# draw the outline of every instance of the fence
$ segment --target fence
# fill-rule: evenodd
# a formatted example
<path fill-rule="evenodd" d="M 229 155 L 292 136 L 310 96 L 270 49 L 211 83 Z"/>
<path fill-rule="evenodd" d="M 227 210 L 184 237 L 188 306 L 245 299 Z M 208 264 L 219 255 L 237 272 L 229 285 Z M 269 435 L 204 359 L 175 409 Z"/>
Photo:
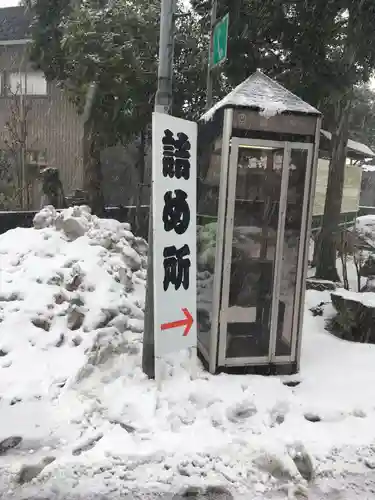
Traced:
<path fill-rule="evenodd" d="M 375 207 L 371 206 L 360 206 L 358 216 L 371 215 L 375 215 Z"/>
<path fill-rule="evenodd" d="M 136 206 L 114 207 L 107 207 L 103 217 L 117 220 L 121 222 L 129 222 L 137 235 L 148 239 L 149 205 L 142 205 L 136 213 Z M 34 211 L 0 212 L 0 234 L 17 227 L 32 227 L 33 219 L 37 212 Z M 375 214 L 375 207 L 360 207 L 359 212 L 346 213 L 341 215 L 341 221 L 340 225 L 345 227 L 353 224 L 357 216 L 371 214 Z M 320 229 L 323 216 L 313 216 L 312 225 L 312 231 L 314 232 Z"/>
<path fill-rule="evenodd" d="M 340 218 L 340 222 L 339 226 L 344 228 L 353 225 L 355 221 L 359 214 L 358 212 L 350 212 L 346 213 L 341 213 Z M 314 215 L 312 219 L 312 232 L 320 231 L 323 220 L 323 215 Z"/>
<path fill-rule="evenodd" d="M 149 207 L 146 205 L 140 207 L 136 213 L 136 206 L 118 207 L 107 207 L 103 216 L 103 218 L 118 220 L 120 222 L 130 222 L 137 235 L 147 239 L 148 233 L 149 211 Z M 0 234 L 17 227 L 32 227 L 34 215 L 38 212 L 32 211 L 0 212 Z"/>

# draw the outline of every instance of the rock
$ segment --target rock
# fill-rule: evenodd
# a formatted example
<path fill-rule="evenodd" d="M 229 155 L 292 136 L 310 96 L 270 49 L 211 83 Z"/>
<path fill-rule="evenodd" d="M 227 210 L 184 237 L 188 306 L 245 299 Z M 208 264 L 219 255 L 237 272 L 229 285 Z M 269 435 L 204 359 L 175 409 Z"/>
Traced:
<path fill-rule="evenodd" d="M 81 327 L 83 323 L 85 318 L 85 314 L 77 307 L 72 305 L 69 309 L 68 313 L 67 324 L 68 328 L 73 331 L 77 330 Z"/>
<path fill-rule="evenodd" d="M 205 497 L 209 500 L 233 500 L 234 498 L 230 491 L 224 487 L 220 486 L 208 486 L 205 491 Z"/>
<path fill-rule="evenodd" d="M 109 322 L 108 326 L 112 326 L 117 329 L 120 333 L 124 333 L 128 327 L 128 325 L 129 317 L 123 314 L 119 314 Z"/>
<path fill-rule="evenodd" d="M 116 316 L 118 311 L 106 309 L 101 309 L 99 314 L 92 323 L 90 328 L 94 330 L 102 329 L 108 326 L 111 322 Z"/>
<path fill-rule="evenodd" d="M 10 402 L 10 406 L 13 406 L 21 402 L 22 400 L 22 399 L 18 397 L 13 397 L 15 398 L 12 398 Z"/>
<path fill-rule="evenodd" d="M 81 204 L 81 205 L 74 207 L 74 215 L 77 216 L 85 215 L 86 217 L 91 215 L 91 210 L 90 206 L 85 204 Z"/>
<path fill-rule="evenodd" d="M 59 337 L 55 345 L 58 349 L 60 347 L 64 344 L 65 338 L 64 333 L 60 333 Z"/>
<path fill-rule="evenodd" d="M 358 342 L 375 343 L 375 303 L 372 305 L 371 301 L 365 301 L 366 294 L 357 293 L 353 292 L 349 294 L 332 292 L 331 297 L 332 303 L 338 313 L 333 319 L 334 333 L 344 339 Z"/>
<path fill-rule="evenodd" d="M 314 423 L 320 422 L 321 420 L 321 419 L 317 414 L 308 412 L 304 414 L 304 418 L 308 421 Z"/>
<path fill-rule="evenodd" d="M 41 465 L 23 465 L 17 477 L 17 483 L 20 484 L 24 484 L 30 482 L 41 473 L 45 466 Z"/>
<path fill-rule="evenodd" d="M 203 488 L 191 486 L 190 486 L 185 489 L 182 490 L 178 493 L 173 496 L 172 500 L 179 500 L 192 498 L 197 499 L 195 498 L 200 498 L 204 493 L 204 492 Z"/>
<path fill-rule="evenodd" d="M 217 486 L 209 486 L 205 489 L 201 487 L 195 486 L 190 486 L 182 490 L 178 493 L 173 496 L 172 500 L 183 500 L 187 499 L 204 500 L 233 500 L 233 496 L 229 490 L 222 486 Z"/>
<path fill-rule="evenodd" d="M 122 422 L 118 420 L 111 420 L 110 422 L 115 425 L 118 425 L 128 433 L 132 434 L 135 433 L 136 429 L 135 427 L 129 424 Z"/>
<path fill-rule="evenodd" d="M 375 276 L 371 276 L 367 277 L 366 284 L 360 289 L 361 293 L 368 292 L 375 292 Z"/>
<path fill-rule="evenodd" d="M 18 292 L 12 292 L 8 293 L 0 293 L 0 302 L 2 301 L 7 302 L 11 302 L 23 300 L 23 299 L 22 295 Z"/>
<path fill-rule="evenodd" d="M 66 290 L 68 290 L 70 292 L 76 291 L 82 283 L 84 278 L 82 274 L 76 272 L 66 284 Z"/>
<path fill-rule="evenodd" d="M 128 228 L 122 226 L 122 232 L 120 233 L 123 238 L 132 246 L 135 238 L 134 234 L 132 233 L 130 225 L 129 226 Z"/>
<path fill-rule="evenodd" d="M 366 418 L 367 416 L 366 412 L 364 410 L 357 408 L 358 409 L 354 409 L 352 413 L 353 415 L 354 416 L 358 418 Z"/>
<path fill-rule="evenodd" d="M 57 216 L 57 213 L 54 207 L 50 205 L 49 205 L 47 206 L 46 206 L 35 215 L 33 221 L 33 225 L 35 229 L 43 229 L 47 227 L 51 227 L 54 223 L 55 220 Z"/>
<path fill-rule="evenodd" d="M 314 478 L 314 474 L 315 476 L 313 461 L 311 456 L 302 444 L 297 445 L 290 448 L 289 452 L 298 470 L 301 475 L 307 482 L 311 482 Z"/>
<path fill-rule="evenodd" d="M 142 268 L 142 263 L 140 255 L 139 255 L 135 249 L 129 246 L 124 246 L 122 249 L 122 257 L 127 267 L 129 267 L 133 272 L 137 271 Z"/>
<path fill-rule="evenodd" d="M 103 435 L 104 434 L 100 433 L 98 435 L 85 441 L 85 442 L 74 449 L 73 449 L 72 453 L 74 456 L 78 456 L 82 454 L 82 453 L 91 449 L 102 439 Z"/>
<path fill-rule="evenodd" d="M 133 247 L 136 252 L 140 255 L 143 256 L 147 256 L 148 252 L 148 246 L 147 242 L 143 238 L 137 237 L 135 237 L 133 243 Z"/>
<path fill-rule="evenodd" d="M 42 472 L 44 468 L 55 460 L 55 457 L 45 457 L 40 463 L 33 465 L 23 465 L 18 475 L 17 480 L 18 484 L 24 484 L 30 482 L 35 478 Z"/>
<path fill-rule="evenodd" d="M 75 347 L 77 347 L 81 344 L 83 340 L 81 336 L 79 335 L 77 335 L 72 338 L 72 342 Z"/>
<path fill-rule="evenodd" d="M 308 290 L 325 291 L 333 291 L 337 289 L 338 284 L 334 282 L 326 280 L 322 280 L 313 278 L 308 278 L 306 281 L 306 289 Z"/>
<path fill-rule="evenodd" d="M 47 332 L 49 332 L 51 325 L 49 321 L 45 318 L 40 317 L 36 318 L 33 318 L 31 321 L 34 326 L 43 330 Z"/>
<path fill-rule="evenodd" d="M 128 329 L 134 333 L 142 333 L 144 330 L 144 320 L 142 319 L 134 318 L 130 318 L 128 321 Z"/>
<path fill-rule="evenodd" d="M 276 403 L 272 409 L 271 408 L 270 415 L 271 427 L 274 427 L 276 425 L 281 425 L 285 420 L 286 415 L 289 411 L 289 405 L 288 403 L 284 401 L 279 401 L 281 402 Z"/>
<path fill-rule="evenodd" d="M 84 297 L 77 293 L 70 298 L 70 304 L 73 306 L 77 306 L 78 308 L 84 306 L 85 302 L 84 301 Z"/>
<path fill-rule="evenodd" d="M 253 403 L 249 401 L 245 401 L 232 407 L 227 410 L 227 419 L 235 423 L 246 419 L 252 416 L 257 413 L 257 409 Z"/>
<path fill-rule="evenodd" d="M 124 353 L 127 353 L 129 349 L 129 345 L 127 339 L 113 327 L 107 327 L 96 333 L 96 335 L 92 347 L 88 353 L 88 363 L 93 366 L 101 365 L 105 363 L 110 359 Z"/>
<path fill-rule="evenodd" d="M 125 267 L 121 267 L 119 270 L 119 275 L 120 283 L 125 287 L 125 291 L 129 293 L 134 290 L 133 275 L 132 271 L 130 269 Z"/>
<path fill-rule="evenodd" d="M 375 276 L 375 255 L 369 255 L 369 256 L 361 267 L 360 274 L 362 277 L 366 277 Z"/>
<path fill-rule="evenodd" d="M 60 226 L 63 232 L 67 235 L 69 239 L 76 239 L 83 236 L 86 232 L 88 228 L 86 224 L 82 221 L 84 220 L 73 217 L 68 217 L 60 221 Z"/>
<path fill-rule="evenodd" d="M 54 300 L 57 305 L 60 305 L 69 300 L 69 297 L 62 291 L 60 292 L 54 296 Z"/>
<path fill-rule="evenodd" d="M 366 458 L 364 462 L 365 464 L 369 469 L 374 470 L 375 468 L 375 459 L 370 458 Z"/>
<path fill-rule="evenodd" d="M 47 284 L 50 285 L 55 285 L 59 286 L 63 283 L 64 279 L 64 275 L 61 271 L 58 272 L 50 278 L 48 279 Z"/>
<path fill-rule="evenodd" d="M 310 310 L 313 316 L 323 316 L 324 310 L 324 306 L 328 304 L 330 304 L 326 302 L 322 302 L 316 306 L 311 308 Z"/>
<path fill-rule="evenodd" d="M 298 386 L 302 382 L 299 380 L 288 380 L 283 382 L 283 385 L 293 388 Z"/>
<path fill-rule="evenodd" d="M 257 457 L 254 461 L 255 465 L 264 471 L 271 475 L 277 479 L 281 480 L 292 480 L 296 476 L 298 472 L 294 463 L 292 459 L 289 455 L 285 454 L 285 456 L 280 457 L 275 454 L 266 452 Z"/>
<path fill-rule="evenodd" d="M 85 364 L 85 365 L 80 368 L 75 377 L 72 383 L 72 386 L 79 383 L 91 376 L 95 369 L 95 368 L 92 364 L 88 363 Z"/>
<path fill-rule="evenodd" d="M 19 436 L 12 436 L 7 438 L 0 442 L 0 455 L 1 455 L 7 452 L 7 451 L 16 447 L 22 442 L 23 438 Z"/>

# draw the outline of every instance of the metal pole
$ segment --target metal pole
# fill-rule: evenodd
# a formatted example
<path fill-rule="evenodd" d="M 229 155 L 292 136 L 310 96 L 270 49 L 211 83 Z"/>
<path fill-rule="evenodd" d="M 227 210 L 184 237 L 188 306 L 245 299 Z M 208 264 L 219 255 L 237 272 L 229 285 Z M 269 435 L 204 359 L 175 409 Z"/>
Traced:
<path fill-rule="evenodd" d="M 19 75 L 20 75 L 19 81 L 20 79 L 20 117 L 19 115 L 20 122 L 19 126 L 20 136 L 20 156 L 21 178 L 21 188 L 22 210 L 28 210 L 28 203 L 27 188 L 26 171 L 25 158 L 26 154 L 25 133 L 25 106 L 26 84 L 27 74 L 26 69 L 24 74 L 20 71 Z"/>
<path fill-rule="evenodd" d="M 173 57 L 174 43 L 174 24 L 175 18 L 176 0 L 161 0 L 160 28 L 159 54 L 158 77 L 158 86 L 155 98 L 154 112 L 170 114 L 172 103 Z M 153 187 L 151 182 L 151 191 L 149 212 L 148 253 L 148 265 L 146 295 L 145 314 L 143 343 L 142 364 L 142 368 L 145 374 L 150 378 L 155 378 L 155 361 L 154 338 L 154 313 L 153 266 L 153 225 L 152 202 L 152 191 Z"/>
<path fill-rule="evenodd" d="M 176 0 L 161 0 L 160 30 L 159 51 L 158 80 L 158 86 L 155 98 L 155 106 L 154 111 L 160 113 L 165 113 L 169 114 L 171 110 L 172 100 L 172 86 L 173 64 L 174 36 L 174 25 L 176 5 Z"/>
<path fill-rule="evenodd" d="M 213 84 L 212 75 L 211 60 L 213 37 L 213 31 L 217 18 L 217 0 L 212 0 L 211 19 L 210 33 L 210 37 L 208 57 L 207 82 L 206 99 L 206 111 L 212 107 L 212 102 Z"/>

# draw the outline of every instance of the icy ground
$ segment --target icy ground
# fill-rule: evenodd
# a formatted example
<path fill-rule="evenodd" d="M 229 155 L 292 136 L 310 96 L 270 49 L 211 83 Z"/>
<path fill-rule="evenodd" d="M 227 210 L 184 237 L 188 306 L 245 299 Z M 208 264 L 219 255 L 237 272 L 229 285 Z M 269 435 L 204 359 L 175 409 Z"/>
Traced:
<path fill-rule="evenodd" d="M 170 367 L 170 377 L 159 392 L 154 382 L 146 379 L 141 370 L 141 349 L 147 255 L 147 244 L 134 236 L 127 225 L 91 216 L 84 208 L 68 209 L 60 216 L 47 207 L 36 219 L 37 229 L 17 229 L 0 236 L 0 441 L 12 436 L 23 437 L 19 445 L 7 451 L 0 448 L 0 499 L 66 499 L 113 498 L 172 499 L 189 486 L 202 493 L 198 498 L 214 500 L 247 499 L 251 500 L 293 498 L 367 500 L 375 496 L 375 346 L 348 343 L 332 336 L 323 330 L 325 319 L 334 313 L 329 303 L 324 307 L 324 316 L 313 316 L 308 309 L 322 302 L 329 302 L 329 293 L 309 291 L 307 295 L 301 370 L 298 376 L 283 378 L 277 377 L 210 375 L 200 369 L 193 380 L 182 355 Z"/>

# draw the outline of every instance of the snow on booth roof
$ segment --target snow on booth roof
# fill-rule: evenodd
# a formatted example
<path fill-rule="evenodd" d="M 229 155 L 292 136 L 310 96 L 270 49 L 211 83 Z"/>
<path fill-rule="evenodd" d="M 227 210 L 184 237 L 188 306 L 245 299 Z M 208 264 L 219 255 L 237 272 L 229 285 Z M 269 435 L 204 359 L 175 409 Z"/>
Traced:
<path fill-rule="evenodd" d="M 313 107 L 258 70 L 234 89 L 225 97 L 204 114 L 201 118 L 202 122 L 212 120 L 218 110 L 227 107 L 243 107 L 259 109 L 262 115 L 266 117 L 270 117 L 283 112 L 290 112 L 317 115 L 322 114 Z"/>

